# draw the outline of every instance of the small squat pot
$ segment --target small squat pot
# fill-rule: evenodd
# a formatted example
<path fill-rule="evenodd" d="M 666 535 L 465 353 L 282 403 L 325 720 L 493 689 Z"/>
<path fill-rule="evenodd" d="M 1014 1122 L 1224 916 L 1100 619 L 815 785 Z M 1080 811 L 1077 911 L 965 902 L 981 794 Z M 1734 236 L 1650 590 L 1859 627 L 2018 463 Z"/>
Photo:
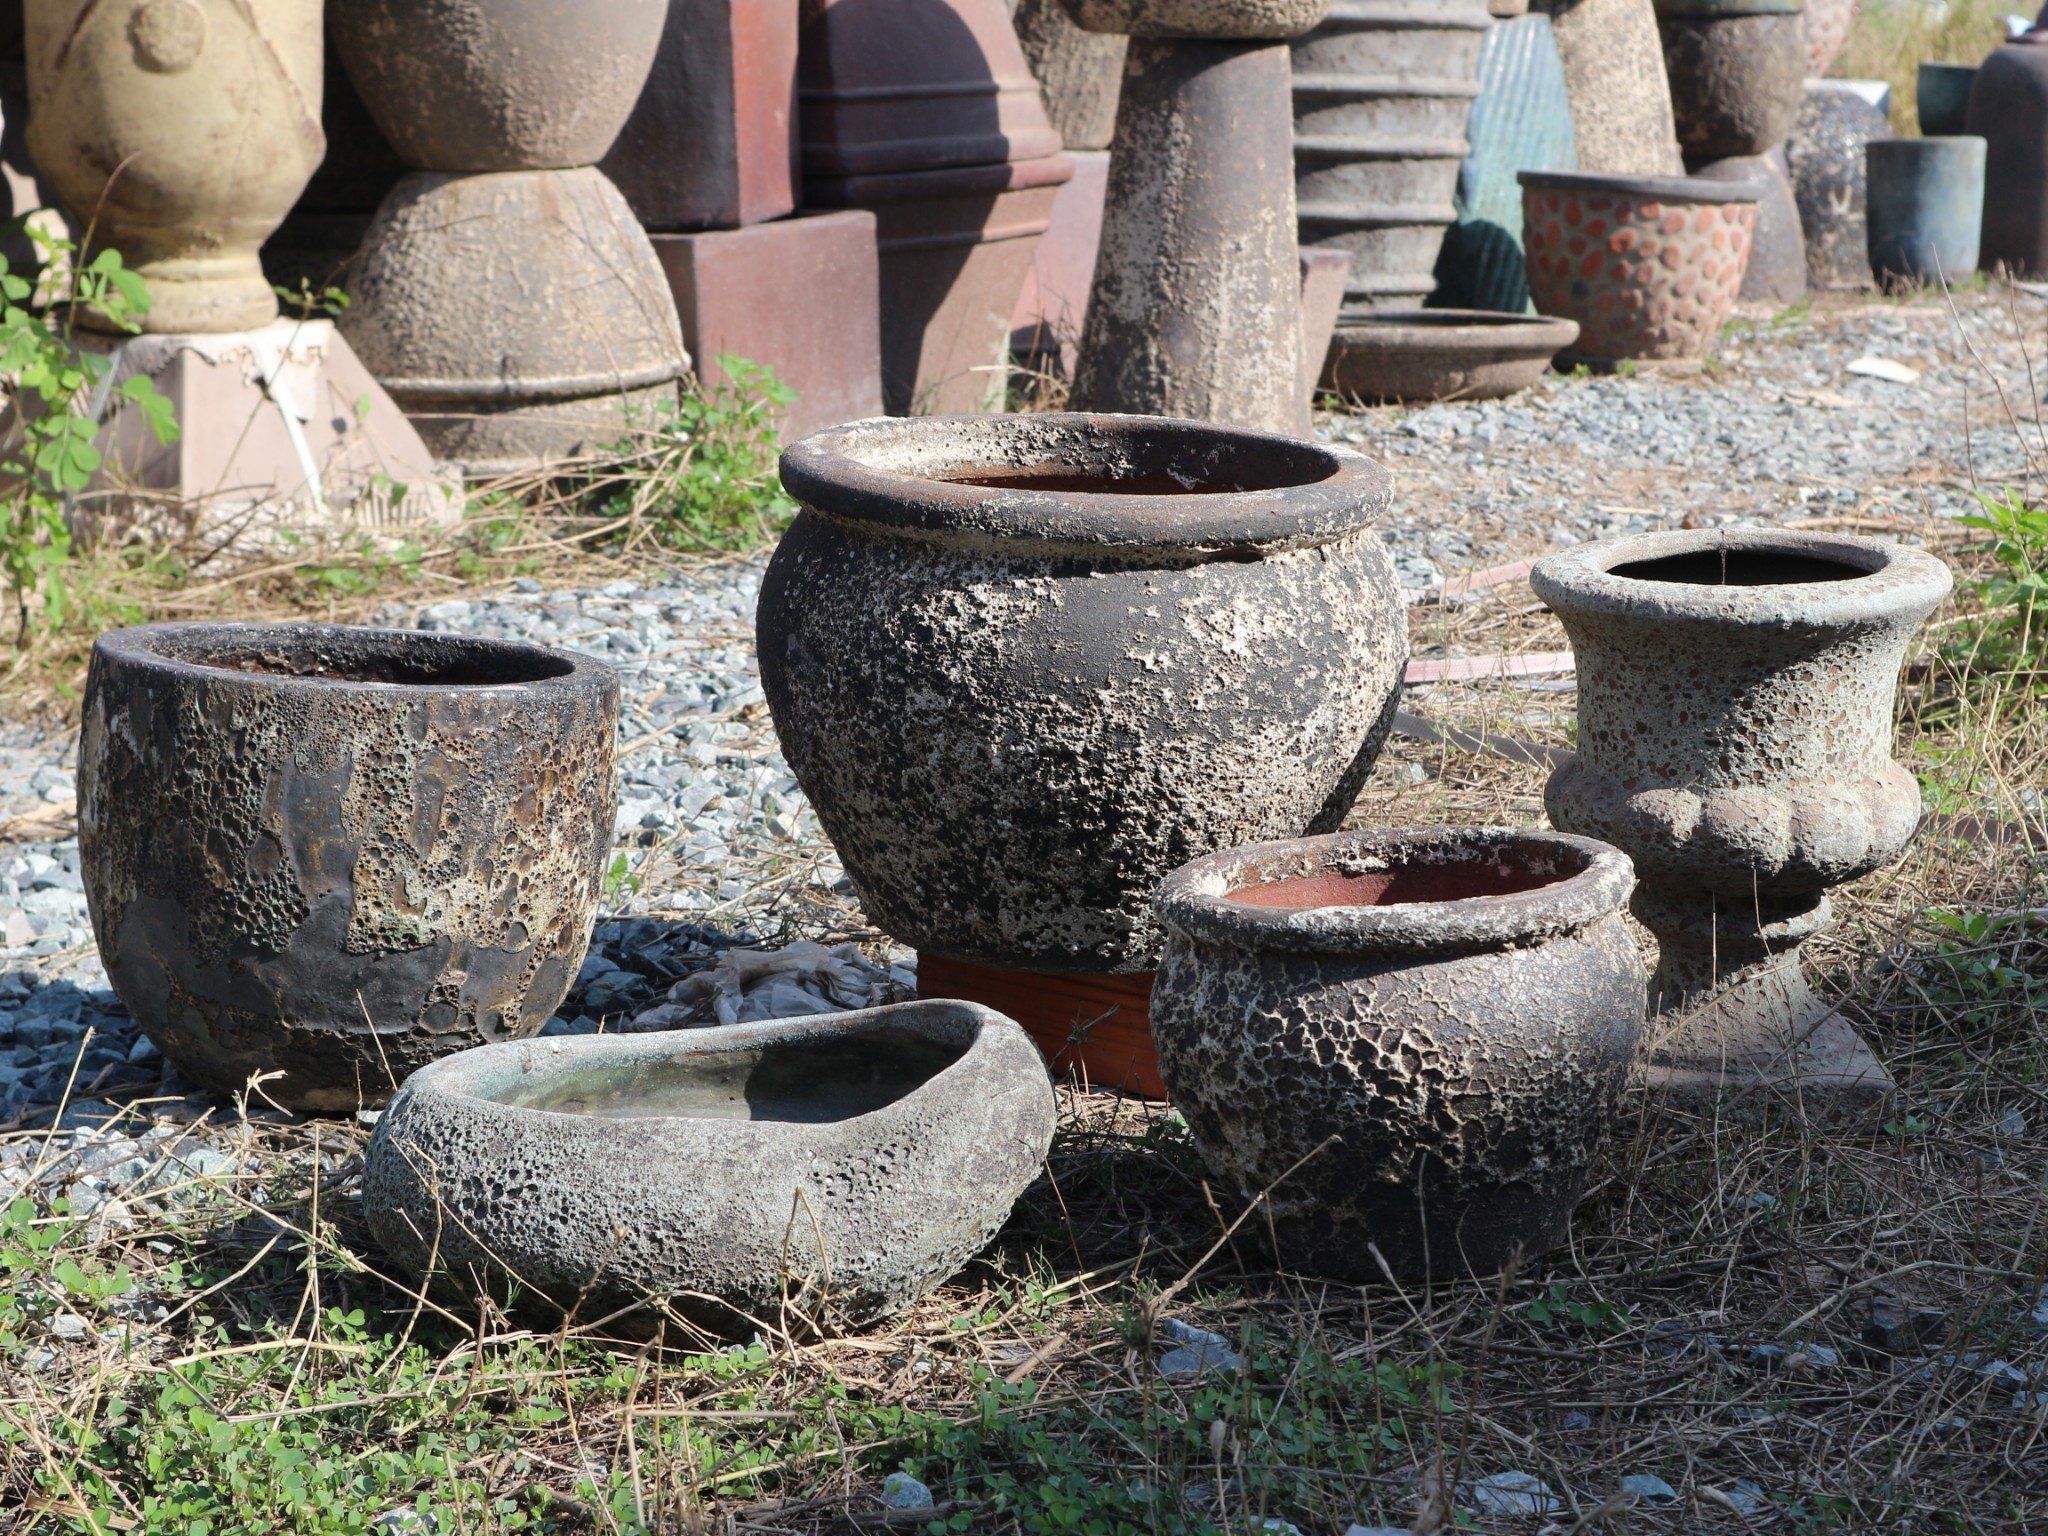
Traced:
<path fill-rule="evenodd" d="M 1988 142 L 1980 136 L 1957 136 L 1873 141 L 1866 146 L 1866 216 L 1869 260 L 1873 278 L 1881 289 L 1896 290 L 1948 283 L 1974 272 L 1979 259 Z"/>
<path fill-rule="evenodd" d="M 1164 1076 L 1208 1165 L 1244 1199 L 1268 1194 L 1278 1258 L 1286 1266 L 1351 1281 L 1488 1274 L 1561 1243 L 1601 1138 L 1615 1121 L 1644 1028 L 1643 966 L 1621 916 L 1634 882 L 1627 857 L 1603 843 L 1534 829 L 1442 828 L 1350 833 L 1237 849 L 1199 859 L 1166 879 L 1155 902 L 1167 939 L 1151 1013 Z"/>
<path fill-rule="evenodd" d="M 1570 317 L 1581 327 L 1577 344 L 1559 354 L 1559 365 L 1611 370 L 1625 362 L 1673 374 L 1695 372 L 1736 302 L 1749 259 L 1760 188 L 1752 184 L 1693 178 L 1636 177 L 1541 171 L 1521 172 L 1530 291 L 1541 313 Z"/>
<path fill-rule="evenodd" d="M 88 674 L 79 757 L 81 862 L 96 938 L 114 989 L 167 1059 L 215 1093 L 239 1094 L 261 1073 L 260 1094 L 292 1110 L 347 1111 L 382 1101 L 408 1072 L 457 1049 L 535 1032 L 560 1003 L 584 956 L 613 827 L 617 678 L 607 665 L 535 646 L 437 634 L 327 625 L 158 624 L 112 632 L 96 642 Z"/>
<path fill-rule="evenodd" d="M 917 1002 L 836 1015 L 649 1035 L 560 1037 L 485 1047 L 437 1063 L 408 1079 L 382 1116 L 365 1157 L 364 1204 L 373 1233 L 404 1266 L 466 1293 L 535 1295 L 593 1318 L 649 1304 L 713 1333 L 845 1331 L 899 1311 L 952 1274 L 989 1241 L 1040 1168 L 1055 1125 L 1054 1093 L 1034 1047 L 1014 1023 L 973 1003 Z"/>
<path fill-rule="evenodd" d="M 1370 403 L 1499 398 L 1529 387 L 1547 371 L 1558 352 L 1576 342 L 1580 327 L 1572 320 L 1479 310 L 1428 309 L 1366 313 L 1351 317 L 1335 332 L 1324 369 L 1324 387 L 1347 399 Z"/>
<path fill-rule="evenodd" d="M 1916 112 L 1921 134 L 1930 137 L 1950 137 L 1964 134 L 1970 96 L 1977 72 L 1977 66 L 1937 62 L 1919 64 L 1916 79 Z"/>

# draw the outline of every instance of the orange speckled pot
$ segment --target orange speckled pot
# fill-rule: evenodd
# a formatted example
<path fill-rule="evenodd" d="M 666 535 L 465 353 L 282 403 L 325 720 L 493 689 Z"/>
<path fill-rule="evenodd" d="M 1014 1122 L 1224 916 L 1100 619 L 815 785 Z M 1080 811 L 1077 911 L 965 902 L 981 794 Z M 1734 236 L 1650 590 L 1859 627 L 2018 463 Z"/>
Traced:
<path fill-rule="evenodd" d="M 1695 372 L 1735 303 L 1750 255 L 1759 188 L 1743 182 L 1526 171 L 1521 173 L 1529 289 L 1539 312 L 1577 320 L 1581 333 L 1576 347 L 1558 354 L 1557 366 L 1611 370 L 1624 362 L 1669 373 Z"/>

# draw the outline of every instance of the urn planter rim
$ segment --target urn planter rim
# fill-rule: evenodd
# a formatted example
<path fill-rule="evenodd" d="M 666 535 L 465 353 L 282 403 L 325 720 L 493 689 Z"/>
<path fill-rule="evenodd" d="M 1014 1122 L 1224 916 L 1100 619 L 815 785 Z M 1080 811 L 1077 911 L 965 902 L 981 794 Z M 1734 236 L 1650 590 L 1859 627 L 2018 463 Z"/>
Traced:
<path fill-rule="evenodd" d="M 1312 547 L 1373 527 L 1391 497 L 1389 477 L 1380 464 L 1352 450 L 1281 434 L 1182 419 L 1101 413 L 1031 413 L 1004 415 L 874 418 L 815 433 L 786 449 L 780 460 L 782 484 L 804 507 L 835 520 L 916 536 L 977 538 L 1096 549 L 1154 550 L 1196 553 Z M 1119 474 L 1151 477 L 1130 491 L 974 483 L 964 477 L 1026 479 L 1035 471 L 1114 484 Z M 1158 480 L 1237 479 L 1214 490 L 1155 491 Z"/>
<path fill-rule="evenodd" d="M 1584 544 L 1542 558 L 1531 571 L 1531 587 L 1550 608 L 1565 613 L 1749 627 L 1852 627 L 1924 619 L 1949 593 L 1953 579 L 1946 564 L 1925 549 L 1858 536 L 1772 528 L 1733 528 L 1650 533 Z M 1618 567 L 1727 553 L 1788 557 L 1851 570 L 1845 577 L 1763 583 L 1752 585 L 1714 583 L 1683 577 L 1657 579 L 1619 572 Z"/>
<path fill-rule="evenodd" d="M 597 692 L 616 688 L 616 673 L 609 664 L 581 653 L 525 642 L 424 630 L 318 623 L 247 623 L 204 621 L 165 621 L 109 631 L 94 641 L 94 656 L 134 672 L 151 672 L 182 681 L 324 696 L 343 694 L 397 700 L 447 693 L 470 696 Z M 219 660 L 268 648 L 294 652 L 349 644 L 382 658 L 450 669 L 456 675 L 395 679 L 294 672 L 274 667 L 223 665 Z M 496 679 L 465 674 L 463 669 L 480 663 L 505 665 L 511 675 Z"/>
<path fill-rule="evenodd" d="M 1602 841 L 1544 829 L 1489 826 L 1440 826 L 1356 831 L 1248 845 L 1199 858 L 1165 878 L 1153 899 L 1161 926 L 1195 941 L 1235 949 L 1330 956 L 1442 958 L 1526 944 L 1578 931 L 1622 910 L 1636 882 L 1632 863 L 1624 852 Z M 1350 905 L 1338 900 L 1306 906 L 1261 905 L 1236 898 L 1248 889 L 1322 877 L 1395 875 L 1404 870 L 1460 868 L 1500 873 L 1502 893 Z"/>
<path fill-rule="evenodd" d="M 1697 176 L 1654 176 L 1526 169 L 1516 173 L 1521 186 L 1526 189 L 1588 192 L 1609 195 L 1706 204 L 1753 203 L 1760 200 L 1767 189 L 1758 183 L 1743 181 L 1723 181 Z"/>

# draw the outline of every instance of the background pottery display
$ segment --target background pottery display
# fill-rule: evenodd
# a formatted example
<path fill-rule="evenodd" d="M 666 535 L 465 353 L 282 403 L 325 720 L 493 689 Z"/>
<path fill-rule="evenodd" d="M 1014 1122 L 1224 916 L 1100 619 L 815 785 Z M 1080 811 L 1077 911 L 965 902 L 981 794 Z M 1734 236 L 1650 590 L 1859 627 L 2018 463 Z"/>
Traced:
<path fill-rule="evenodd" d="M 1055 1126 L 1055 1099 L 1036 1049 L 1011 1020 L 966 1002 L 915 1002 L 857 1012 L 648 1035 L 553 1038 L 489 1046 L 439 1062 L 407 1080 L 380 1119 L 365 1158 L 364 1205 L 374 1234 L 402 1264 L 473 1293 L 533 1292 L 594 1318 L 649 1302 L 713 1333 L 833 1333 L 901 1311 L 985 1246 L 1040 1168 Z"/>
<path fill-rule="evenodd" d="M 30 115 L 27 144 L 38 168 L 74 214 L 91 222 L 96 245 L 117 249 L 147 284 L 154 304 L 138 323 L 154 332 L 227 332 L 261 327 L 278 316 L 277 300 L 260 266 L 257 249 L 290 211 L 326 147 L 321 127 L 322 32 L 320 0 L 271 0 L 260 7 L 222 0 L 29 0 L 25 12 Z M 106 324 L 87 311 L 85 324 Z"/>
<path fill-rule="evenodd" d="M 109 633 L 93 647 L 78 760 L 81 864 L 98 944 L 115 990 L 168 1060 L 213 1092 L 239 1095 L 260 1072 L 260 1095 L 293 1110 L 346 1111 L 381 1100 L 407 1073 L 453 1050 L 537 1031 L 559 1003 L 582 962 L 612 840 L 617 677 L 599 662 L 526 644 L 324 625 L 159 624 Z"/>
<path fill-rule="evenodd" d="M 1946 284 L 1977 270 L 1984 203 L 1985 140 L 1972 136 L 1885 140 L 1867 146 L 1867 215 L 1870 265 L 1875 280 L 1882 289 Z"/>
<path fill-rule="evenodd" d="M 1672 99 L 1652 0 L 1545 0 L 1566 78 L 1573 123 L 1578 170 L 1599 174 L 1667 176 L 1683 172 L 1673 118 Z"/>
<path fill-rule="evenodd" d="M 1163 1074 L 1205 1160 L 1240 1200 L 1267 1192 L 1277 1259 L 1286 1267 L 1360 1283 L 1385 1279 L 1376 1249 L 1396 1280 L 1492 1273 L 1558 1245 L 1588 1181 L 1594 1149 L 1616 1120 L 1644 1027 L 1643 966 L 1621 915 L 1633 882 L 1627 858 L 1601 843 L 1534 829 L 1439 828 L 1351 833 L 1230 850 L 1194 862 L 1164 881 L 1155 904 L 1167 937 L 1151 1010 Z"/>
<path fill-rule="evenodd" d="M 1855 18 L 1857 0 L 1805 0 L 1805 33 L 1807 48 L 1805 72 L 1808 77 L 1824 76 L 1849 38 Z"/>
<path fill-rule="evenodd" d="M 1806 58 L 1804 0 L 1655 0 L 1671 91 L 1678 142 L 1689 166 L 1730 157 L 1763 154 L 1784 141 L 1794 126 L 1801 104 Z"/>
<path fill-rule="evenodd" d="M 1666 1018 L 1647 1071 L 1652 1085 L 1691 1099 L 1749 1087 L 1778 1087 L 1814 1106 L 1865 1104 L 1890 1092 L 1891 1079 L 1845 1018 L 1811 993 L 1800 968 L 1801 947 L 1831 919 L 1827 890 L 1884 866 L 1904 847 L 1920 819 L 1921 793 L 1911 770 L 1890 760 L 1897 681 L 1912 635 L 1950 590 L 1949 570 L 1927 551 L 1867 539 L 1783 530 L 1676 531 L 1582 545 L 1539 561 L 1531 583 L 1570 633 L 1579 681 L 1579 752 L 1551 776 L 1545 803 L 1556 826 L 1615 842 L 1633 857 L 1640 881 L 1633 910 L 1660 941 L 1651 1005 Z"/>
<path fill-rule="evenodd" d="M 1879 82 L 1828 80 L 1809 82 L 1798 124 L 1786 147 L 1806 248 L 1809 285 L 1823 289 L 1857 289 L 1870 285 L 1865 214 L 1865 147 L 1872 142 L 1891 138 L 1888 89 Z"/>
<path fill-rule="evenodd" d="M 1549 16 L 1533 13 L 1493 25 L 1486 35 L 1478 64 L 1478 91 L 1467 120 L 1468 153 L 1459 167 L 1455 200 L 1457 220 L 1446 233 L 1435 268 L 1431 305 L 1456 309 L 1519 312 L 1529 307 L 1522 229 L 1522 199 L 1517 177 L 1522 169 L 1573 170 L 1578 166 L 1568 90 Z"/>
<path fill-rule="evenodd" d="M 1746 265 L 1755 215 L 1757 188 L 1696 178 L 1646 178 L 1546 172 L 1522 172 L 1530 291 L 1540 311 L 1577 321 L 1581 335 L 1559 361 L 1609 369 L 1625 361 L 1671 373 L 1694 372 L 1734 305 Z"/>
<path fill-rule="evenodd" d="M 814 436 L 784 453 L 783 484 L 802 507 L 765 574 L 757 620 L 762 680 L 783 749 L 875 924 L 928 957 L 1020 970 L 1100 975 L 1149 970 L 1159 943 L 1147 900 L 1157 880 L 1186 859 L 1225 845 L 1335 826 L 1355 796 L 1388 730 L 1406 650 L 1406 623 L 1389 556 L 1372 527 L 1389 496 L 1384 472 L 1360 455 L 1282 437 L 1176 421 L 1071 415 L 862 423 Z"/>
<path fill-rule="evenodd" d="M 1756 220 L 1739 298 L 1790 304 L 1805 292 L 1807 284 L 1807 260 L 1800 214 L 1783 145 L 1763 155 L 1734 157 L 1697 166 L 1690 173 L 1696 177 L 1749 184 L 1759 191 Z"/>
<path fill-rule="evenodd" d="M 1922 134 L 1931 137 L 1963 135 L 1966 130 L 1968 104 L 1976 73 L 1976 66 L 1950 63 L 1931 62 L 1918 65 L 1915 96 L 1917 120 Z"/>
<path fill-rule="evenodd" d="M 1574 321 L 1514 313 L 1433 309 L 1408 312 L 1386 311 L 1355 317 L 1336 336 L 1326 370 L 1327 387 L 1344 398 L 1370 403 L 1502 397 L 1527 387 L 1547 372 L 1554 357 L 1575 342 L 1580 330 Z"/>
<path fill-rule="evenodd" d="M 1455 199 L 1461 164 L 1469 153 L 1466 122 L 1478 92 L 1481 51 L 1491 24 L 1484 0 L 1336 0 L 1326 21 L 1293 44 L 1293 84 L 1295 187 L 1302 244 L 1349 249 L 1353 257 L 1344 310 L 1348 314 L 1378 307 L 1412 308 L 1431 294 L 1445 233 L 1459 216 Z"/>
<path fill-rule="evenodd" d="M 1086 31 L 1074 23 L 1057 0 L 1015 0 L 1013 19 L 1027 63 L 1040 85 L 1049 119 L 1067 151 L 1107 151 L 1112 141 L 1127 39 L 1120 35 Z"/>
<path fill-rule="evenodd" d="M 2038 27 L 2000 45 L 1980 65 L 1971 88 L 1964 131 L 1988 140 L 1980 263 L 1986 272 L 2004 270 L 2022 279 L 2048 276 L 2048 32 Z"/>

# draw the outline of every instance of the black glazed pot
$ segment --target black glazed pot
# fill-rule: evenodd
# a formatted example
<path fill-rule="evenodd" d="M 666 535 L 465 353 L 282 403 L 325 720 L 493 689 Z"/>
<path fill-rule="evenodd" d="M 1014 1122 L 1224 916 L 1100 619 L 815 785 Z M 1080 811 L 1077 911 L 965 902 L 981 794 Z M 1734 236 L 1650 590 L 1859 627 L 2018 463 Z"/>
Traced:
<path fill-rule="evenodd" d="M 1154 985 L 1151 1019 L 1163 1076 L 1210 1168 L 1244 1200 L 1268 1191 L 1278 1260 L 1289 1267 L 1352 1281 L 1491 1273 L 1561 1243 L 1599 1141 L 1613 1124 L 1644 1028 L 1643 966 L 1621 916 L 1635 880 L 1627 856 L 1603 842 L 1532 829 L 1441 828 L 1349 833 L 1235 849 L 1196 861 L 1164 881 L 1154 903 L 1169 940 Z"/>
<path fill-rule="evenodd" d="M 899 940 L 948 959 L 1025 970 L 1096 974 L 1147 970 L 1158 948 L 1148 895 L 1171 868 L 1218 847 L 1338 825 L 1389 730 L 1408 639 L 1392 562 L 1373 527 L 1389 495 L 1385 472 L 1360 454 L 1273 434 L 1156 417 L 1041 415 L 871 420 L 813 435 L 783 454 L 782 482 L 803 507 L 767 568 L 757 615 L 762 680 L 784 751 L 874 921 Z"/>
<path fill-rule="evenodd" d="M 603 663 L 543 647 L 438 634 L 318 625 L 162 624 L 115 631 L 96 642 L 88 675 L 79 758 L 81 862 L 96 935 L 113 987 L 169 1061 L 217 1093 L 239 1093 L 260 1072 L 263 1096 L 296 1110 L 345 1111 L 382 1100 L 409 1072 L 457 1049 L 535 1032 L 559 1004 L 585 953 L 615 815 L 617 676 Z"/>

